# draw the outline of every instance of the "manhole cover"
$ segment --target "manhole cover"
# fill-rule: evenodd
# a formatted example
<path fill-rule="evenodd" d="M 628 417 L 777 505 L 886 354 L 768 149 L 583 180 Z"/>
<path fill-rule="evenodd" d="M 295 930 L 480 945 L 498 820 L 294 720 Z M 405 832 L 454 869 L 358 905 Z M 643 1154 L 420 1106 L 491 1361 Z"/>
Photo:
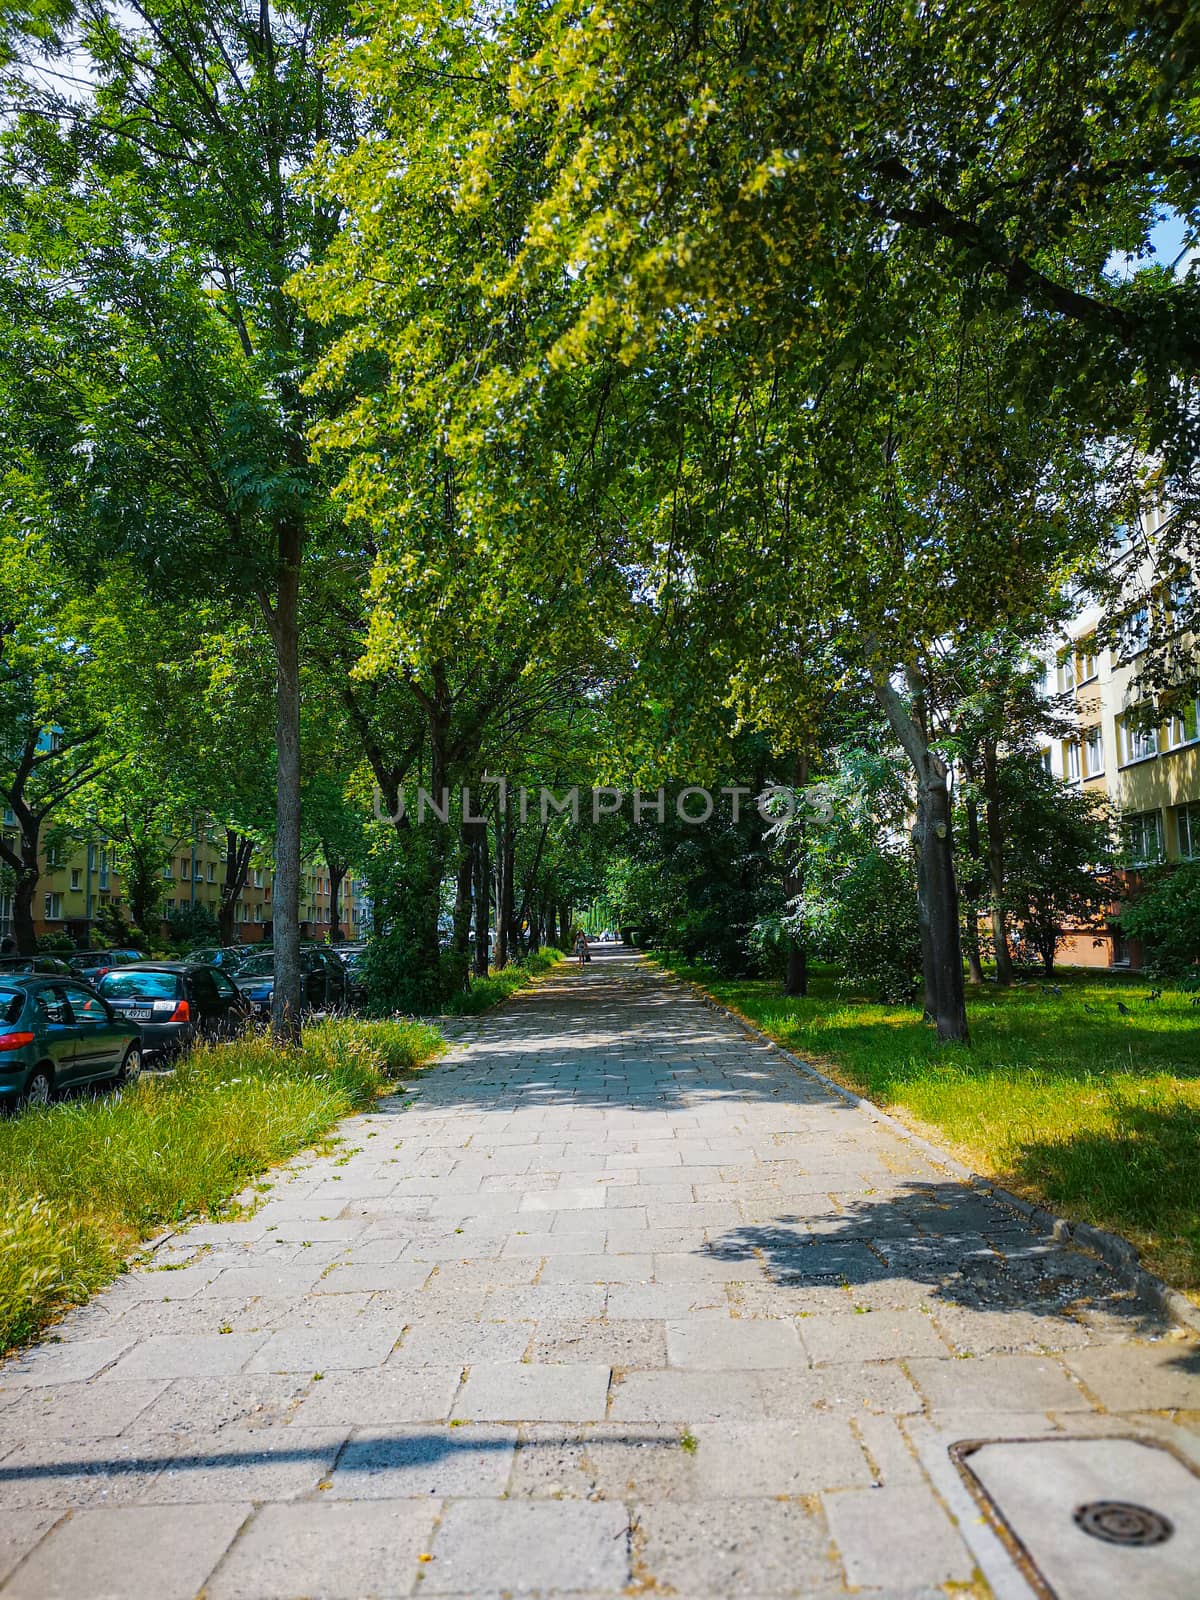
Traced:
<path fill-rule="evenodd" d="M 1115 1545 L 1145 1547 L 1163 1543 L 1171 1537 L 1174 1530 L 1170 1521 L 1158 1512 L 1130 1502 L 1105 1500 L 1090 1502 L 1075 1508 L 1074 1519 L 1076 1525 L 1093 1537 Z"/>
<path fill-rule="evenodd" d="M 1030 1439 L 974 1440 L 954 1446 L 953 1456 L 1000 1527 L 1040 1596 L 1051 1600 L 1197 1600 L 1200 1565 L 1200 1476 L 1191 1464 L 1157 1442 L 1133 1438 L 1048 1436 Z"/>

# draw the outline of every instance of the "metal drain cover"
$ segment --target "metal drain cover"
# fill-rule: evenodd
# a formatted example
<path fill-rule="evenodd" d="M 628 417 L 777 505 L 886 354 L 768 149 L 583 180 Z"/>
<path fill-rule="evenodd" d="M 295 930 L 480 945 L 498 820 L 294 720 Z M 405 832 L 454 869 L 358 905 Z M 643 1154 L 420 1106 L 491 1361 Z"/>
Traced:
<path fill-rule="evenodd" d="M 1173 1526 L 1166 1517 L 1148 1508 L 1127 1501 L 1093 1501 L 1075 1508 L 1074 1521 L 1083 1532 L 1111 1544 L 1136 1547 L 1145 1547 L 1163 1543 L 1173 1535 Z"/>
<path fill-rule="evenodd" d="M 1015 1544 L 1030 1577 L 1047 1600 L 1097 1600 L 1098 1595 L 1129 1600 L 1198 1600 L 1200 1585 L 1200 1472 L 1163 1445 L 1131 1438 L 1074 1438 L 1050 1436 L 1036 1439 L 973 1441 L 954 1446 L 953 1456 L 997 1522 Z"/>

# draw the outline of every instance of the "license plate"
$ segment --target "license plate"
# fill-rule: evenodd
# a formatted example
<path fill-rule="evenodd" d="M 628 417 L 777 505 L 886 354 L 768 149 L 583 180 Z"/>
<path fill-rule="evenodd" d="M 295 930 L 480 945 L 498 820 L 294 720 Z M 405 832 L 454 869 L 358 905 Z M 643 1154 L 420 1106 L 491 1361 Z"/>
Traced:
<path fill-rule="evenodd" d="M 150 1020 L 153 1012 L 149 1009 L 127 1008 L 124 1014 L 129 1020 L 146 1021 Z"/>

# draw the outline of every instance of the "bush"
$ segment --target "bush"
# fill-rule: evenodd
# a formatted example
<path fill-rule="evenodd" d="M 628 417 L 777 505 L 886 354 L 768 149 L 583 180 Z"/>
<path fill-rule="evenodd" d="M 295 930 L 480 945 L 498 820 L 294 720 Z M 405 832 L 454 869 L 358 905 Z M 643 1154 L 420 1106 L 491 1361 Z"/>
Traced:
<path fill-rule="evenodd" d="M 281 1052 L 262 1036 L 194 1050 L 166 1077 L 147 1078 L 123 1092 L 100 1099 L 77 1099 L 0 1121 L 0 1350 L 32 1336 L 66 1305 L 78 1302 L 119 1272 L 129 1251 L 152 1231 L 196 1214 L 217 1215 L 253 1176 L 316 1141 L 340 1118 L 368 1104 L 397 1076 L 432 1058 L 441 1044 L 436 1030 L 418 1023 L 349 1021 L 314 1025 L 297 1051 Z"/>
<path fill-rule="evenodd" d="M 170 943 L 183 946 L 216 944 L 220 942 L 220 928 L 217 918 L 208 905 L 198 901 L 176 908 L 166 919 Z"/>
<path fill-rule="evenodd" d="M 1137 900 L 1122 910 L 1119 922 L 1123 935 L 1141 942 L 1153 967 L 1165 976 L 1180 976 L 1200 958 L 1200 861 L 1165 869 L 1153 877 Z"/>
<path fill-rule="evenodd" d="M 76 953 L 77 947 L 69 935 L 64 932 L 51 932 L 38 937 L 36 944 L 37 952 L 41 954 L 56 955 L 67 955 Z"/>
<path fill-rule="evenodd" d="M 503 968 L 491 970 L 486 978 L 473 978 L 470 988 L 454 996 L 448 1004 L 447 1013 L 455 1015 L 474 1015 L 488 1009 L 506 998 L 529 982 L 532 977 L 551 969 L 563 959 L 563 953 L 555 948 L 546 947 L 510 963 Z"/>

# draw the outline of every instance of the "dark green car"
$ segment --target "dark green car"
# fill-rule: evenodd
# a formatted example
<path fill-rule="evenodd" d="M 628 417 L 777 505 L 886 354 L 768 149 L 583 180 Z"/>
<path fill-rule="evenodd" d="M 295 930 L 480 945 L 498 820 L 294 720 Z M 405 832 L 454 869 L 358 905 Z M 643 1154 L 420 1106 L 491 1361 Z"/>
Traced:
<path fill-rule="evenodd" d="M 138 1028 L 118 1018 L 93 988 L 76 979 L 4 974 L 0 976 L 0 1106 L 45 1105 L 66 1088 L 100 1080 L 131 1081 L 141 1073 L 142 1054 Z"/>

